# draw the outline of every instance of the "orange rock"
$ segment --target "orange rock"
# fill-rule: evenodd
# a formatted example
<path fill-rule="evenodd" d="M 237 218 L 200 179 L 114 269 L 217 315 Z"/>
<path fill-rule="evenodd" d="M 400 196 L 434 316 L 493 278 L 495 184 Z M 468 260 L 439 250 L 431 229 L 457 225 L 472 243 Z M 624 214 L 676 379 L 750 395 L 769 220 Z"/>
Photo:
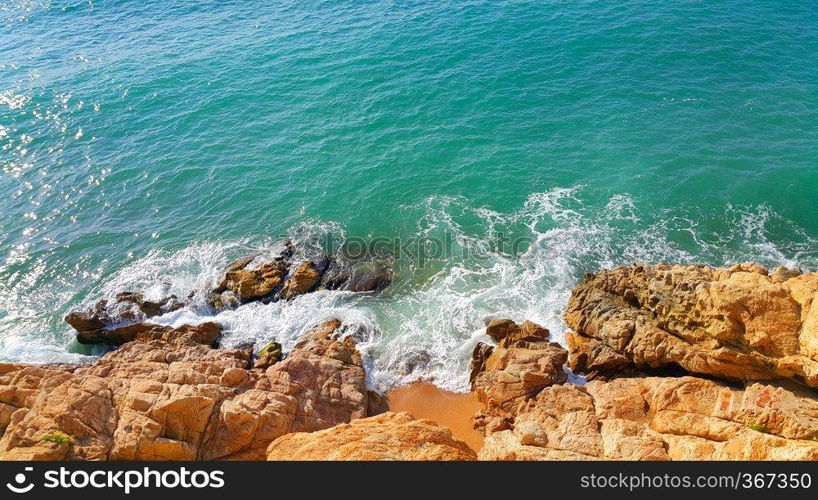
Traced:
<path fill-rule="evenodd" d="M 407 413 L 388 413 L 353 421 L 348 424 L 342 424 L 319 432 L 289 434 L 274 440 L 267 450 L 267 460 L 409 460 L 460 461 L 475 460 L 475 453 L 466 444 L 453 438 L 450 430 L 429 420 L 415 420 Z"/>
<path fill-rule="evenodd" d="M 497 318 L 490 321 L 486 328 L 486 334 L 497 342 L 499 342 L 510 334 L 519 330 L 519 326 L 512 320 L 507 318 Z"/>
<path fill-rule="evenodd" d="M 818 460 L 818 401 L 814 394 L 755 382 L 744 389 L 731 388 L 717 382 L 693 377 L 666 378 L 648 377 L 589 382 L 585 387 L 567 384 L 547 387 L 515 415 L 512 430 L 503 430 L 487 436 L 478 458 L 486 460 L 763 460 Z"/>
<path fill-rule="evenodd" d="M 567 359 L 567 352 L 559 344 L 548 342 L 548 330 L 530 322 L 524 322 L 520 327 L 509 320 L 494 320 L 487 328 L 499 342 L 499 346 L 492 349 L 478 345 L 473 353 L 472 368 L 472 388 L 487 408 L 475 417 L 476 428 L 488 427 L 494 430 L 506 427 L 519 406 L 547 386 L 564 382 L 567 377 L 562 367 Z"/>
<path fill-rule="evenodd" d="M 281 298 L 286 300 L 308 292 L 317 284 L 321 277 L 321 275 L 312 261 L 305 261 L 291 272 L 290 276 L 285 283 L 281 293 Z"/>
<path fill-rule="evenodd" d="M 232 291 L 242 303 L 260 299 L 271 294 L 281 283 L 287 271 L 287 263 L 280 261 L 276 261 L 262 265 L 257 269 L 250 270 L 240 269 L 227 272 L 221 282 L 216 292 L 220 294 L 226 291 Z"/>
<path fill-rule="evenodd" d="M 568 366 L 574 373 L 583 373 L 590 380 L 600 375 L 604 376 L 622 373 L 630 370 L 634 365 L 628 357 L 618 352 L 606 344 L 591 337 L 584 336 L 571 332 L 567 332 L 565 337 L 567 346 L 570 354 Z"/>
<path fill-rule="evenodd" d="M 607 270 L 590 276 L 573 291 L 565 317 L 567 323 L 579 335 L 567 337 L 572 351 L 571 366 L 573 370 L 593 373 L 623 369 L 627 365 L 642 369 L 678 366 L 689 372 L 737 381 L 793 379 L 818 388 L 818 307 L 811 307 L 818 290 L 818 273 L 801 273 L 793 270 L 779 269 L 771 274 L 763 267 L 750 263 L 723 269 L 700 266 L 641 265 Z"/>
<path fill-rule="evenodd" d="M 331 339 L 338 322 L 321 325 L 320 335 L 308 332 L 287 359 L 264 370 L 249 369 L 251 350 L 215 349 L 192 340 L 171 342 L 154 339 L 130 342 L 105 355 L 92 365 L 44 365 L 0 364 L 0 458 L 13 459 L 51 459 L 144 460 L 263 459 L 269 442 L 289 432 L 320 430 L 367 415 L 368 398 L 360 355 L 352 342 Z M 56 431 L 70 435 L 74 440 L 58 453 L 42 441 L 44 434 Z"/>

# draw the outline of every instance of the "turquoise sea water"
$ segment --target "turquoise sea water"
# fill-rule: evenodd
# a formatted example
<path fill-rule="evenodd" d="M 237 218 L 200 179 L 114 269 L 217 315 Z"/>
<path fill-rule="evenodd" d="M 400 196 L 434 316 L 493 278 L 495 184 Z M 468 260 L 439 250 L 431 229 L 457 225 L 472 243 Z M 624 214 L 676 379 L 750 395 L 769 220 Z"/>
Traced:
<path fill-rule="evenodd" d="M 586 270 L 639 261 L 699 262 L 720 265 L 748 260 L 818 269 L 818 10 L 813 0 L 605 1 L 351 1 L 347 2 L 117 1 L 83 2 L 0 0 L 0 360 L 83 361 L 98 353 L 77 346 L 62 318 L 65 312 L 126 288 L 151 290 L 159 282 L 180 293 L 211 286 L 224 262 L 282 238 L 454 236 L 455 249 L 514 236 L 533 242 L 524 252 L 491 254 L 478 259 L 455 253 L 428 263 L 400 260 L 398 282 L 379 298 L 321 291 L 285 304 L 251 305 L 216 316 L 228 328 L 225 343 L 278 340 L 290 345 L 304 326 L 335 315 L 360 328 L 373 387 L 383 388 L 423 376 L 452 389 L 465 389 L 467 359 L 486 318 L 497 315 L 542 322 L 562 339 L 561 312 L 571 288 Z M 168 324 L 208 319 L 206 308 L 194 307 L 158 319 Z M 406 374 L 403 360 L 420 353 L 430 364 Z"/>

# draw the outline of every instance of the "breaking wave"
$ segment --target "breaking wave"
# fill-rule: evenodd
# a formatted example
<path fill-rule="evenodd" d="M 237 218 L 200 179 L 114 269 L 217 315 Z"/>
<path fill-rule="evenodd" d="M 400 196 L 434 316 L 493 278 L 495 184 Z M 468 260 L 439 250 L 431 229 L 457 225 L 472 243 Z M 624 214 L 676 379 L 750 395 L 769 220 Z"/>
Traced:
<path fill-rule="evenodd" d="M 711 213 L 694 206 L 657 211 L 638 205 L 625 193 L 601 197 L 581 186 L 532 193 L 519 208 L 505 213 L 470 205 L 465 198 L 438 196 L 402 208 L 408 221 L 415 221 L 408 232 L 426 239 L 450 237 L 453 250 L 427 261 L 403 256 L 396 261 L 397 282 L 377 296 L 340 291 L 321 291 L 266 305 L 257 302 L 216 314 L 202 300 L 217 281 L 227 261 L 251 253 L 275 255 L 282 241 L 270 238 L 196 242 L 176 252 L 157 249 L 125 266 L 87 295 L 84 306 L 123 290 L 140 290 L 157 297 L 172 293 L 182 297 L 195 290 L 193 302 L 186 308 L 151 319 L 157 323 L 171 325 L 217 321 L 225 327 L 222 344 L 229 347 L 253 342 L 258 348 L 273 340 L 282 343 L 286 352 L 306 328 L 330 318 L 339 318 L 347 325 L 345 333 L 358 337 L 371 388 L 381 391 L 416 380 L 428 380 L 447 390 L 468 390 L 468 363 L 475 344 L 488 338 L 483 334 L 485 323 L 493 317 L 531 320 L 548 327 L 554 340 L 563 344 L 565 328 L 562 314 L 571 290 L 586 272 L 636 262 L 706 263 L 717 266 L 752 260 L 768 266 L 783 265 L 814 269 L 818 261 L 815 240 L 766 206 L 742 207 L 729 205 Z M 0 344 L 0 358 L 8 360 L 81 362 L 93 359 L 93 355 L 68 352 L 71 333 L 65 329 L 66 345 L 55 345 L 27 337 L 7 335 Z M 348 237 L 341 224 L 312 219 L 294 226 L 288 235 L 305 258 L 319 254 L 328 241 L 340 246 Z M 497 241 L 524 241 L 518 251 L 503 251 Z"/>

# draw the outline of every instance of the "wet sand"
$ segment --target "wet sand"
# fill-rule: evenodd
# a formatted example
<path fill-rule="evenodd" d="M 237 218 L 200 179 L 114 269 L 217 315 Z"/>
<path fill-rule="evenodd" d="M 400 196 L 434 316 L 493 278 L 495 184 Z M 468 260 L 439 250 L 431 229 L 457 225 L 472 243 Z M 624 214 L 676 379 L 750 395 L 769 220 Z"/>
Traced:
<path fill-rule="evenodd" d="M 482 447 L 483 441 L 483 435 L 472 428 L 471 418 L 482 406 L 473 393 L 454 393 L 440 389 L 429 383 L 418 382 L 389 391 L 386 395 L 390 411 L 399 412 L 407 412 L 416 418 L 428 419 L 447 427 L 451 430 L 455 438 L 463 441 L 476 451 Z"/>

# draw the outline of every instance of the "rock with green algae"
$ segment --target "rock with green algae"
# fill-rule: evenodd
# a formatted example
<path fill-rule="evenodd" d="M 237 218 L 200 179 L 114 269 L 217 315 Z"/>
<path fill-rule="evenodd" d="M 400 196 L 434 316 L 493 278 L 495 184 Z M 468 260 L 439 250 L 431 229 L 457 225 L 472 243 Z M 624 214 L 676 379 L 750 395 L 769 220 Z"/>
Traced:
<path fill-rule="evenodd" d="M 256 361 L 254 364 L 254 368 L 266 368 L 276 363 L 281 360 L 283 356 L 282 351 L 282 346 L 277 342 L 271 342 L 260 350 Z"/>

